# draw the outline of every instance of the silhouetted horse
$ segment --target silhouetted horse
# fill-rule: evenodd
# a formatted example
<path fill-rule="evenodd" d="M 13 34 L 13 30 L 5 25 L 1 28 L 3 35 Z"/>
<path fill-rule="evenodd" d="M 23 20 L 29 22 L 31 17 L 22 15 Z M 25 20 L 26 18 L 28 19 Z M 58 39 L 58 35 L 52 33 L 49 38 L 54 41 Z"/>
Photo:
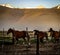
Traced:
<path fill-rule="evenodd" d="M 39 38 L 41 43 L 43 43 L 43 39 L 45 36 L 47 41 L 48 39 L 47 33 L 42 31 L 34 30 L 35 31 L 34 35 L 38 35 Z"/>
<path fill-rule="evenodd" d="M 54 31 L 51 27 L 49 31 L 51 36 L 54 37 L 55 41 L 55 42 L 59 42 L 60 32 L 60 31 Z"/>
<path fill-rule="evenodd" d="M 12 33 L 13 37 L 12 36 L 13 40 L 13 44 L 15 39 L 17 42 L 19 38 L 23 38 L 26 43 L 26 41 L 25 37 L 29 38 L 28 37 L 30 36 L 27 36 L 27 32 L 25 31 L 17 31 L 10 28 L 7 33 L 7 34 Z"/>

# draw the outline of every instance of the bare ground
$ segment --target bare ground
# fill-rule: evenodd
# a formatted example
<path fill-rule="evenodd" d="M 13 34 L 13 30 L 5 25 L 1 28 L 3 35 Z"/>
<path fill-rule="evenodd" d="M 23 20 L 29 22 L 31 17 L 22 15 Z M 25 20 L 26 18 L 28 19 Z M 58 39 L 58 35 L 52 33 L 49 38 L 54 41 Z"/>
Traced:
<path fill-rule="evenodd" d="M 31 46 L 29 47 L 26 45 L 20 44 L 17 44 L 13 45 L 0 45 L 0 55 L 36 55 L 36 44 L 31 44 Z M 56 55 L 60 55 L 60 43 L 47 43 L 43 44 L 40 44 L 39 47 L 39 51 L 40 55 L 54 55 L 52 54 Z"/>

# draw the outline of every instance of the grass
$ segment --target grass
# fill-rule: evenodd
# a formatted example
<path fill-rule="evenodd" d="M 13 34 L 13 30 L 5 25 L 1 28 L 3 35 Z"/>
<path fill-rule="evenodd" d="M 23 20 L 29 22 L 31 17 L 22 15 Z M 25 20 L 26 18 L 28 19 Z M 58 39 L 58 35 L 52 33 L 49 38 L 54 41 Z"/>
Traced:
<path fill-rule="evenodd" d="M 0 44 L 11 44 L 12 42 L 12 38 L 10 37 L 0 37 Z"/>
<path fill-rule="evenodd" d="M 12 37 L 0 37 L 0 44 L 12 44 Z M 36 43 L 36 38 L 30 38 L 30 42 L 31 44 Z M 19 44 L 23 44 L 24 41 L 21 37 L 18 42 Z M 55 40 L 53 39 L 47 41 L 51 42 L 55 42 Z M 45 43 L 45 42 L 44 41 L 44 43 Z"/>
<path fill-rule="evenodd" d="M 7 43 L 12 43 L 12 38 L 10 37 L 0 37 L 0 44 L 6 43 L 9 44 Z M 30 43 L 36 43 L 36 39 L 32 38 L 30 39 Z M 21 37 L 18 41 L 19 44 L 22 44 L 24 41 Z"/>

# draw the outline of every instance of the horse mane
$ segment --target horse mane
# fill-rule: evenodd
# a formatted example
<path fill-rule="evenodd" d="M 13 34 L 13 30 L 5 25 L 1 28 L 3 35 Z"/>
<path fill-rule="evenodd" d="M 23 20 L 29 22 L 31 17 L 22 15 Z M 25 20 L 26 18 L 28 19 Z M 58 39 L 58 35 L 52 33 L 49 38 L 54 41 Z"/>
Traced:
<path fill-rule="evenodd" d="M 33 30 L 36 32 L 41 32 L 38 30 Z"/>

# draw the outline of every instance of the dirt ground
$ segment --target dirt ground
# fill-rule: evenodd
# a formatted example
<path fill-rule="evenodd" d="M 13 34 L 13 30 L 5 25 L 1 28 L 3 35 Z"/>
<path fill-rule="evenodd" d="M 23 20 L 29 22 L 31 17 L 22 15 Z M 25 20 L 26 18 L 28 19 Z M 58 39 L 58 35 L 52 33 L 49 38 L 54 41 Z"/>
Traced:
<path fill-rule="evenodd" d="M 27 45 L 20 44 L 17 44 L 13 45 L 0 45 L 0 55 L 36 55 L 36 44 L 30 44 L 32 45 L 28 47 Z M 47 43 L 43 44 L 40 44 L 39 47 L 39 54 L 42 55 L 54 55 L 52 54 L 56 55 L 60 55 L 60 43 Z"/>

